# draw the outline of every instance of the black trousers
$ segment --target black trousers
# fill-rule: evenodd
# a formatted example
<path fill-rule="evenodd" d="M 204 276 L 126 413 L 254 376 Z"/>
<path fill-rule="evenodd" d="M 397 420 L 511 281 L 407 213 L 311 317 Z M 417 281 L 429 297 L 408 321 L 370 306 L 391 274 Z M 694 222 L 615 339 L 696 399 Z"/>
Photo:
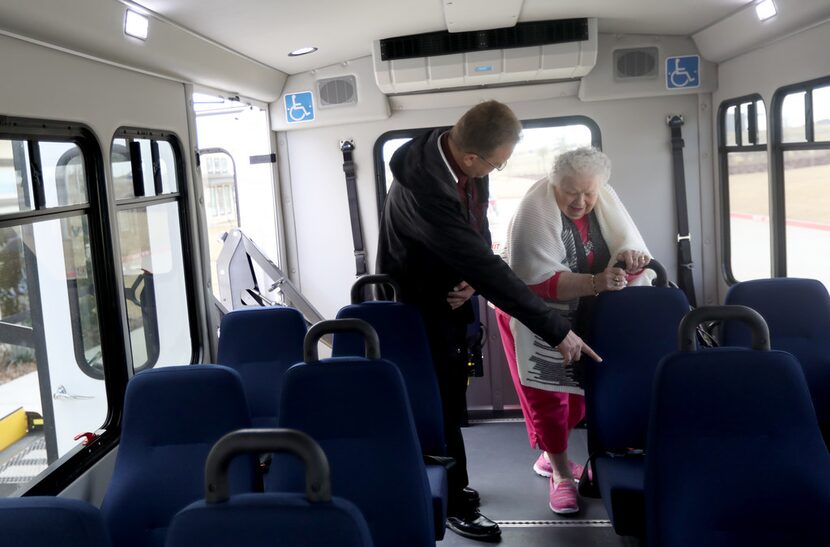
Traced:
<path fill-rule="evenodd" d="M 450 514 L 461 512 L 467 509 L 460 504 L 460 493 L 469 483 L 467 468 L 467 460 L 461 426 L 466 417 L 466 394 L 468 379 L 467 367 L 466 324 L 450 324 L 441 321 L 426 324 L 434 365 L 439 386 L 442 404 L 445 440 L 447 448 L 447 455 L 455 459 L 455 465 L 448 470 L 449 510 Z"/>

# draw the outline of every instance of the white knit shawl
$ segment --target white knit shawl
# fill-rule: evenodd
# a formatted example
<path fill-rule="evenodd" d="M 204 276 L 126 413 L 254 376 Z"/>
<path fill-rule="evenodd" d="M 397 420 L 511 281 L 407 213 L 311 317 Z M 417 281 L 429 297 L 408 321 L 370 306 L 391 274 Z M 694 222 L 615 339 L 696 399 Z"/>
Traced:
<path fill-rule="evenodd" d="M 539 284 L 547 280 L 556 272 L 570 272 L 562 239 L 562 223 L 561 212 L 557 204 L 553 186 L 546 177 L 533 185 L 523 198 L 509 225 L 504 258 L 519 278 L 529 285 Z M 562 368 L 562 355 L 513 317 L 510 324 L 514 338 L 520 379 L 523 385 L 550 391 L 583 393 L 579 387 Z M 614 190 L 608 184 L 602 184 L 593 210 L 596 215 L 600 230 L 610 252 L 610 265 L 615 264 L 619 253 L 628 250 L 640 251 L 650 255 L 640 233 Z M 655 274 L 648 270 L 631 282 L 631 285 L 650 285 Z M 567 310 L 567 304 L 550 302 L 552 306 L 561 310 Z"/>

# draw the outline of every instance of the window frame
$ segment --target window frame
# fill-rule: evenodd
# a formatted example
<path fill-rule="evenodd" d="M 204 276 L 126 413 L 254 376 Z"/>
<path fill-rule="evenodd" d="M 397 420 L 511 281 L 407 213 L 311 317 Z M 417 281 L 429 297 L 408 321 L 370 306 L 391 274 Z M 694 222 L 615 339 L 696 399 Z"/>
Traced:
<path fill-rule="evenodd" d="M 823 77 L 780 87 L 773 93 L 769 117 L 771 124 L 768 141 L 771 148 L 769 166 L 771 177 L 771 190 L 770 215 L 773 228 L 772 251 L 773 273 L 774 277 L 787 277 L 787 269 L 785 181 L 784 153 L 790 151 L 830 149 L 830 140 L 816 142 L 814 138 L 814 126 L 812 102 L 812 89 L 830 86 L 830 76 Z M 783 143 L 783 102 L 788 95 L 805 91 L 805 142 Z"/>
<path fill-rule="evenodd" d="M 743 144 L 740 109 L 740 105 L 749 102 L 753 104 L 757 101 L 765 102 L 759 93 L 753 93 L 721 102 L 718 111 L 718 163 L 720 186 L 721 209 L 720 213 L 721 227 L 722 261 L 721 265 L 723 274 L 727 284 L 731 286 L 739 282 L 735 277 L 732 268 L 731 231 L 729 182 L 728 165 L 728 153 L 733 152 L 768 152 L 770 140 L 769 128 L 767 134 L 766 144 Z M 729 108 L 734 106 L 736 110 L 735 123 L 735 145 L 727 145 L 726 134 L 726 113 Z M 772 169 L 768 157 L 768 167 L 767 172 L 770 215 L 770 243 L 773 247 L 775 226 L 773 219 L 773 197 L 770 190 Z M 770 248 L 771 254 L 770 275 L 774 275 L 774 248 Z M 755 126 L 755 132 L 756 142 L 758 132 Z M 757 116 L 752 125 L 757 125 Z M 767 121 L 771 117 L 768 110 Z"/>
<path fill-rule="evenodd" d="M 100 144 L 91 128 L 82 123 L 0 116 L 0 138 L 27 141 L 31 151 L 32 143 L 45 141 L 74 143 L 83 154 L 87 188 L 87 201 L 83 204 L 55 207 L 44 207 L 41 173 L 35 175 L 41 180 L 32 180 L 32 210 L 0 214 L 0 228 L 30 225 L 40 221 L 53 220 L 76 216 L 86 216 L 89 228 L 89 241 L 98 316 L 105 375 L 103 379 L 107 403 L 106 417 L 100 428 L 104 431 L 85 446 L 79 445 L 51 463 L 37 481 L 27 485 L 21 495 L 26 496 L 58 494 L 118 444 L 126 384 L 128 379 L 124 360 L 126 349 L 119 324 L 120 313 L 113 291 L 114 287 L 111 264 L 115 264 L 110 233 L 111 219 L 107 205 L 108 199 L 104 161 Z M 39 378 L 41 394 L 44 388 L 51 392 L 48 378 Z M 54 420 L 54 415 L 43 418 Z M 37 158 L 30 158 L 31 165 Z"/>
<path fill-rule="evenodd" d="M 158 149 L 151 143 L 158 140 L 169 142 L 176 161 L 177 192 L 159 193 L 161 188 L 160 175 L 153 177 L 157 195 L 115 199 L 113 215 L 117 222 L 119 212 L 172 203 L 177 204 L 182 253 L 183 271 L 191 345 L 190 364 L 199 362 L 201 355 L 201 336 L 197 307 L 195 286 L 197 282 L 194 262 L 188 205 L 188 191 L 183 149 L 181 142 L 177 134 L 170 131 L 124 126 L 117 128 L 110 140 L 110 155 L 117 139 L 125 139 L 130 151 L 130 140 L 141 139 L 150 140 L 152 150 Z M 140 370 L 155 368 L 158 361 L 158 355 L 144 367 L 136 371 L 131 345 L 127 342 L 127 367 L 130 377 Z M 140 178 L 143 186 L 143 169 L 131 154 L 132 168 L 131 172 L 134 188 L 139 186 L 135 179 Z M 124 304 L 122 319 L 125 330 L 121 331 L 126 340 L 130 340 L 125 294 L 120 297 Z M 123 265 L 121 261 L 120 241 L 114 241 L 118 248 L 117 273 L 118 281 L 123 288 Z M 152 162 L 158 161 L 157 155 L 153 153 Z M 159 169 L 154 169 L 155 173 L 159 173 Z M 136 178 L 136 171 L 140 176 Z"/>
<path fill-rule="evenodd" d="M 373 154 L 375 171 L 376 197 L 379 219 L 382 212 L 387 192 L 386 185 L 385 163 L 383 156 L 383 147 L 385 143 L 393 139 L 404 138 L 413 138 L 437 129 L 445 131 L 451 129 L 451 126 L 437 126 L 432 127 L 391 130 L 381 134 L 374 143 Z M 590 117 L 583 115 L 570 115 L 563 116 L 521 120 L 523 129 L 529 129 L 566 126 L 567 125 L 583 125 L 587 126 L 591 134 L 592 147 L 602 150 L 601 131 L 599 125 Z"/>

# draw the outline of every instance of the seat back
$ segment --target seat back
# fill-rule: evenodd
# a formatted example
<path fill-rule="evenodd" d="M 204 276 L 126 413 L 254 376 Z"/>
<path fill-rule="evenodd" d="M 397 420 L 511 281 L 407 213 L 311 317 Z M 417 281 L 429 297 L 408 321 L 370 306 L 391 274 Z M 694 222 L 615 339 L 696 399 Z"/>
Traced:
<path fill-rule="evenodd" d="M 319 446 L 306 435 L 298 431 L 277 429 L 258 429 L 233 432 L 220 439 L 211 451 L 206 466 L 205 483 L 205 499 L 191 504 L 176 515 L 171 524 L 166 547 L 225 547 L 231 545 L 250 547 L 270 547 L 276 545 L 289 545 L 293 547 L 309 547 L 323 545 L 336 545 L 344 547 L 372 547 L 371 537 L 365 520 L 354 504 L 340 498 L 332 497 L 327 458 Z M 305 494 L 293 493 L 261 493 L 230 496 L 226 468 L 228 462 L 236 453 L 251 452 L 288 451 L 301 457 L 305 464 L 306 487 Z"/>
<path fill-rule="evenodd" d="M 742 282 L 732 286 L 725 297 L 725 304 L 742 304 L 758 311 L 768 324 L 772 348 L 793 354 L 802 366 L 820 424 L 825 431 L 830 431 L 830 296 L 822 283 L 812 279 L 777 278 Z M 749 339 L 749 331 L 743 324 L 736 322 L 725 322 L 721 329 L 721 341 L 724 346 L 746 346 Z"/>
<path fill-rule="evenodd" d="M 338 311 L 337 318 L 355 318 L 369 323 L 377 332 L 383 357 L 397 366 L 402 375 L 409 398 L 419 440 L 424 453 L 439 456 L 447 455 L 444 437 L 441 398 L 425 328 L 417 310 L 405 304 L 387 301 L 371 301 L 347 306 Z M 332 353 L 333 357 L 359 356 L 364 354 L 364 341 L 359 335 L 343 332 L 334 336 Z"/>
<path fill-rule="evenodd" d="M 645 447 L 653 376 L 660 359 L 676 350 L 677 330 L 683 317 L 690 308 L 684 292 L 675 288 L 647 287 L 629 287 L 622 291 L 603 293 L 596 300 L 592 317 L 591 346 L 603 359 L 602 364 L 589 361 L 585 366 L 586 416 L 589 427 L 589 452 L 596 453 Z"/>
<path fill-rule="evenodd" d="M 825 522 L 830 510 L 830 458 L 820 435 L 805 381 L 798 362 L 789 354 L 777 351 L 765 352 L 739 348 L 720 348 L 697 353 L 677 353 L 663 360 L 656 374 L 646 461 L 646 512 L 649 543 L 663 547 L 706 545 L 711 547 L 730 546 L 830 545 L 830 531 Z"/>
<path fill-rule="evenodd" d="M 0 536 L 3 547 L 110 547 L 110 541 L 99 510 L 86 502 L 72 499 L 53 497 L 24 497 L 0 499 Z"/>
<path fill-rule="evenodd" d="M 245 308 L 232 311 L 224 316 L 221 323 L 217 362 L 234 369 L 240 374 L 248 402 L 252 423 L 256 427 L 276 427 L 283 374 L 290 366 L 302 360 L 302 343 L 307 330 L 304 318 L 297 309 L 286 307 L 265 307 L 261 308 Z"/>
<path fill-rule="evenodd" d="M 177 511 L 202 497 L 205 460 L 211 447 L 225 433 L 251 425 L 240 376 L 232 369 L 215 365 L 189 365 L 167 367 L 140 372 L 129 382 L 126 394 L 120 443 L 113 476 L 103 502 L 102 512 L 115 547 L 161 547 L 170 521 Z M 250 461 L 236 461 L 232 467 L 233 484 L 243 491 L 251 491 L 254 485 L 254 467 Z"/>
<path fill-rule="evenodd" d="M 280 412 L 280 427 L 300 430 L 312 437 L 324 450 L 330 462 L 332 493 L 353 502 L 366 518 L 374 544 L 378 547 L 434 546 L 435 542 L 431 495 L 408 398 L 401 374 L 394 364 L 381 359 L 376 335 L 367 324 L 355 320 L 322 321 L 310 329 L 306 339 L 306 362 L 291 367 L 285 376 Z M 316 342 L 322 334 L 333 331 L 333 324 L 344 325 L 362 324 L 363 332 L 371 331 L 375 341 L 370 343 L 370 358 L 344 357 L 317 360 Z M 297 465 L 276 456 L 266 480 L 266 492 L 299 490 Z"/>

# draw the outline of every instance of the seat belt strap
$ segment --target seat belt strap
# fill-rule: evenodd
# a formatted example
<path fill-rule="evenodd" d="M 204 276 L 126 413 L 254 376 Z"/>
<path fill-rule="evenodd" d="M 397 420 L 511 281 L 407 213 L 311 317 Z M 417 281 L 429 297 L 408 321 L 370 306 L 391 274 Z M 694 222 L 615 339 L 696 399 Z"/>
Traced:
<path fill-rule="evenodd" d="M 691 305 L 696 306 L 696 301 L 692 269 L 693 265 L 691 247 L 691 238 L 689 230 L 683 153 L 684 143 L 682 136 L 682 127 L 684 123 L 683 115 L 668 115 L 667 121 L 671 134 L 673 173 L 677 219 L 678 285 L 686 295 Z"/>
<path fill-rule="evenodd" d="M 340 149 L 343 155 L 343 170 L 345 175 L 350 219 L 354 251 L 356 274 L 358 276 L 364 275 L 367 271 L 366 266 L 366 253 L 364 247 L 360 215 L 356 182 L 356 171 L 352 154 L 355 148 L 353 140 L 345 140 L 340 142 Z"/>

